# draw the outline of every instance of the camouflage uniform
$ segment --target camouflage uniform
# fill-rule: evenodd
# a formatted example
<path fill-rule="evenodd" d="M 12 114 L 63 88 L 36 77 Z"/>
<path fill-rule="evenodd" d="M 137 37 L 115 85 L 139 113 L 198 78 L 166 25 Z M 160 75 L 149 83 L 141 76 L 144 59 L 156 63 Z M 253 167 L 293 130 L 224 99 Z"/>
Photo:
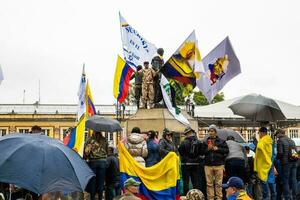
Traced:
<path fill-rule="evenodd" d="M 161 74 L 161 72 L 160 71 L 164 64 L 163 56 L 162 58 L 159 54 L 152 58 L 151 64 L 153 67 L 153 68 L 157 73 L 157 74 L 154 78 L 154 103 L 157 104 L 163 99 L 163 98 L 160 86 Z"/>
<path fill-rule="evenodd" d="M 148 69 L 143 69 L 142 94 L 142 102 L 145 107 L 146 103 L 148 107 L 152 107 L 153 106 L 154 98 L 154 78 L 156 74 L 156 73 L 153 69 L 149 67 Z"/>
<path fill-rule="evenodd" d="M 88 188 L 90 193 L 90 199 L 95 199 L 96 193 L 98 193 L 98 199 L 102 199 L 103 195 L 104 185 L 106 172 L 107 164 L 106 158 L 107 156 L 108 144 L 103 136 L 99 135 L 102 133 L 94 133 L 93 137 L 89 140 L 87 142 L 84 149 L 84 155 L 88 160 L 88 164 L 96 176 L 94 177 L 90 180 Z"/>
<path fill-rule="evenodd" d="M 106 159 L 107 155 L 107 152 L 108 144 L 105 139 L 104 137 L 101 137 L 97 140 L 95 136 L 93 136 L 86 144 L 84 149 L 84 153 L 85 157 L 89 160 L 93 160 Z"/>
<path fill-rule="evenodd" d="M 187 193 L 186 198 L 188 200 L 204 200 L 205 198 L 204 194 L 199 190 L 197 189 L 192 189 Z"/>
<path fill-rule="evenodd" d="M 135 97 L 137 105 L 137 106 L 139 109 L 140 99 L 142 95 L 142 83 L 143 73 L 139 71 L 140 72 L 135 72 L 134 76 L 135 80 Z"/>

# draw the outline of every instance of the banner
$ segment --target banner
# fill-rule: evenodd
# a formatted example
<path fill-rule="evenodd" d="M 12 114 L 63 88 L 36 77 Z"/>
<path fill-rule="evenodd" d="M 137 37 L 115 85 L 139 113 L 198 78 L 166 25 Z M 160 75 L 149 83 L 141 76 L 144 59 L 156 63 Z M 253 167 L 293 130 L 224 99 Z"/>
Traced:
<path fill-rule="evenodd" d="M 119 14 L 121 31 L 121 37 L 123 45 L 124 58 L 127 63 L 132 67 L 135 69 L 138 65 L 142 65 L 143 66 L 144 61 L 148 61 L 150 64 L 153 57 L 156 53 L 157 49 L 154 44 L 153 44 L 149 42 L 142 36 L 131 26 L 125 20 L 119 12 Z"/>
<path fill-rule="evenodd" d="M 175 200 L 180 198 L 179 189 L 179 180 L 180 176 L 179 171 L 179 157 L 173 152 L 168 153 L 168 155 L 158 163 L 155 165 L 147 168 L 139 164 L 129 153 L 121 141 L 118 146 L 119 154 L 120 175 L 121 183 L 121 188 L 124 189 L 124 182 L 129 178 L 133 178 L 141 183 L 139 187 L 139 192 L 138 197 L 144 200 L 162 200 L 160 199 L 169 200 Z"/>
<path fill-rule="evenodd" d="M 240 63 L 237 57 L 234 52 L 233 48 L 230 42 L 229 37 L 227 37 L 216 47 L 203 59 L 203 63 L 205 72 L 205 74 L 202 78 L 197 80 L 197 86 L 201 91 L 210 103 L 214 97 L 225 85 L 229 81 L 237 75 L 241 73 Z"/>
<path fill-rule="evenodd" d="M 166 78 L 162 74 L 160 84 L 164 101 L 169 111 L 174 117 L 177 120 L 183 124 L 187 126 L 190 126 L 190 124 L 188 120 L 182 115 L 180 108 L 175 108 L 172 106 L 171 99 L 171 88 L 170 84 Z"/>

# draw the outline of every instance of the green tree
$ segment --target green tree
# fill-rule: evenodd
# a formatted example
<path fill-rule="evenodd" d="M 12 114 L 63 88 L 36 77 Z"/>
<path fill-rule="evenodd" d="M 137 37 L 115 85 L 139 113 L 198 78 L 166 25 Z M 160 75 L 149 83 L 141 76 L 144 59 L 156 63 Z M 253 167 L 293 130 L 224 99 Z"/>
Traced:
<path fill-rule="evenodd" d="M 193 99 L 197 106 L 198 105 L 208 105 L 209 103 L 205 97 L 202 93 L 203 92 L 198 91 L 196 92 L 194 92 L 194 96 Z M 224 93 L 222 92 L 216 95 L 212 101 L 212 103 L 216 103 L 222 101 L 224 101 Z"/>
<path fill-rule="evenodd" d="M 185 103 L 184 97 L 183 96 L 181 92 L 175 92 L 175 101 L 177 106 L 182 105 L 186 104 Z"/>

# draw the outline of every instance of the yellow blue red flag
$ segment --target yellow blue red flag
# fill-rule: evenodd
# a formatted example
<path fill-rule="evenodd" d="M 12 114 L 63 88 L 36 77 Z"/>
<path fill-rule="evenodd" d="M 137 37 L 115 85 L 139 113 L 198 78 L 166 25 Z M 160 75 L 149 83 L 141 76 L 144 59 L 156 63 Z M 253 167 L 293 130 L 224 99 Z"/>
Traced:
<path fill-rule="evenodd" d="M 169 153 L 165 158 L 155 165 L 147 168 L 139 164 L 129 153 L 121 141 L 118 146 L 119 154 L 119 160 L 120 168 L 121 188 L 124 189 L 124 182 L 129 178 L 133 178 L 141 183 L 139 187 L 139 192 L 138 197 L 144 200 L 162 200 L 160 199 L 169 200 L 176 200 L 180 198 L 179 189 L 179 159 L 177 155 L 173 152 Z"/>
<path fill-rule="evenodd" d="M 96 110 L 94 104 L 93 98 L 91 92 L 89 84 L 89 81 L 87 81 L 86 90 L 86 111 L 87 117 L 90 117 L 96 114 Z"/>
<path fill-rule="evenodd" d="M 190 84 L 194 88 L 196 85 L 196 79 L 200 79 L 200 74 L 204 71 L 201 58 L 200 52 L 198 46 L 198 42 L 196 38 L 195 31 L 193 31 L 164 65 L 162 69 L 162 73 L 167 77 L 175 80 L 186 85 Z"/>
<path fill-rule="evenodd" d="M 126 99 L 128 92 L 129 88 L 129 84 L 130 78 L 134 70 L 119 56 L 118 56 L 116 68 L 115 73 L 113 91 L 114 97 L 116 98 L 119 103 L 121 103 Z"/>
<path fill-rule="evenodd" d="M 76 127 L 72 129 L 70 134 L 69 139 L 68 141 L 64 142 L 65 144 L 66 145 L 75 151 L 81 156 L 83 156 L 83 152 L 85 140 L 85 128 L 86 116 L 87 115 L 83 114 L 79 122 L 78 122 Z"/>

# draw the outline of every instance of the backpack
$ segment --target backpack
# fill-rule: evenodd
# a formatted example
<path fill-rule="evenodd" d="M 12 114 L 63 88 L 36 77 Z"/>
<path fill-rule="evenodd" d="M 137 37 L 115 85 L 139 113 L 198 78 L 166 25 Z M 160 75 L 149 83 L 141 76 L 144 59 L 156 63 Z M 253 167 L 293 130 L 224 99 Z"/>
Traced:
<path fill-rule="evenodd" d="M 195 158 L 199 156 L 199 151 L 200 143 L 198 139 L 193 139 L 191 142 L 189 154 L 190 159 L 191 158 Z"/>
<path fill-rule="evenodd" d="M 299 156 L 296 151 L 295 147 L 290 144 L 289 143 L 289 147 L 288 158 L 290 162 L 294 162 L 298 161 L 299 157 Z"/>

